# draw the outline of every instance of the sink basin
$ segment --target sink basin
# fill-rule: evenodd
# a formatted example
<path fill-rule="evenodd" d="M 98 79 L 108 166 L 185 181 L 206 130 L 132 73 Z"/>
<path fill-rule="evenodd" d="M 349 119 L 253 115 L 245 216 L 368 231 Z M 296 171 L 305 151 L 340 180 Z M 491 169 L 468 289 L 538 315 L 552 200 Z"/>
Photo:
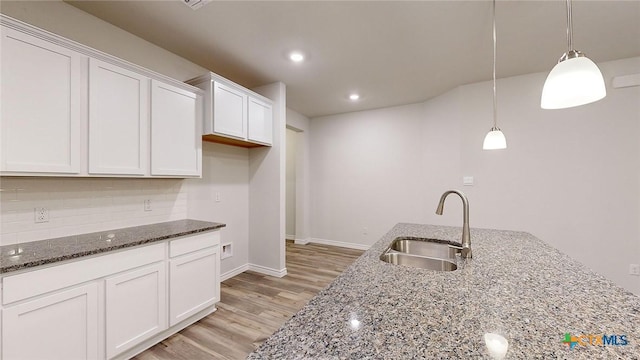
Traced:
<path fill-rule="evenodd" d="M 389 249 L 408 254 L 443 259 L 451 260 L 455 262 L 456 254 L 460 253 L 461 249 L 446 243 L 438 242 L 434 242 L 430 239 L 408 238 L 396 238 L 389 247 Z"/>
<path fill-rule="evenodd" d="M 394 240 L 380 257 L 382 261 L 392 264 L 439 271 L 453 271 L 457 269 L 457 262 L 456 255 L 461 253 L 461 248 L 439 240 L 421 238 L 399 237 Z"/>
<path fill-rule="evenodd" d="M 448 260 L 424 257 L 395 252 L 386 252 L 381 256 L 381 260 L 392 264 L 420 268 L 429 270 L 446 271 L 453 271 L 457 269 L 456 263 Z"/>

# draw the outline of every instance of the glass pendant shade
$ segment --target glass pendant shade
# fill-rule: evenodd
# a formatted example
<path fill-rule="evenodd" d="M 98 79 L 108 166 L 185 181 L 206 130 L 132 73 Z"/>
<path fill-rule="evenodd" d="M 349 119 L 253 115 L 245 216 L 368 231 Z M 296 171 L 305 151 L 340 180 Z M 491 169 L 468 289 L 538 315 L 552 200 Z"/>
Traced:
<path fill-rule="evenodd" d="M 545 82 L 542 93 L 541 100 L 541 108 L 546 109 L 557 109 L 574 107 L 598 101 L 606 96 L 606 89 L 603 76 L 596 64 L 585 56 L 581 56 L 560 61 L 550 72 Z"/>
<path fill-rule="evenodd" d="M 507 147 L 505 135 L 503 133 L 499 128 L 493 127 L 487 134 L 484 139 L 483 146 L 483 150 L 493 150 L 504 149 Z"/>
<path fill-rule="evenodd" d="M 483 150 L 497 150 L 507 148 L 505 135 L 502 132 L 497 126 L 497 102 L 496 69 L 497 47 L 496 25 L 495 14 L 495 10 L 496 0 L 492 0 L 493 20 L 493 126 L 485 137 L 483 144 Z"/>

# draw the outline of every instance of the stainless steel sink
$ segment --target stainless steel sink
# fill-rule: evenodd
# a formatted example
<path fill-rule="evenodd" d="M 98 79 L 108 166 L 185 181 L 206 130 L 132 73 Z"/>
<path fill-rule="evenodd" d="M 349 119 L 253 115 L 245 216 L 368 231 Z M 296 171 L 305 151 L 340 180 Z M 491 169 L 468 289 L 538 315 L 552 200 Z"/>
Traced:
<path fill-rule="evenodd" d="M 439 240 L 431 239 L 400 237 L 394 240 L 380 257 L 382 261 L 392 264 L 439 271 L 453 271 L 457 269 L 457 259 L 456 255 L 460 254 L 462 248 Z"/>
<path fill-rule="evenodd" d="M 447 260 L 410 255 L 396 252 L 386 252 L 381 256 L 381 260 L 391 264 L 400 265 L 438 271 L 453 271 L 457 269 L 456 263 Z"/>
<path fill-rule="evenodd" d="M 389 247 L 389 249 L 404 253 L 434 258 L 455 260 L 456 254 L 460 253 L 461 248 L 453 246 L 447 243 L 436 242 L 432 239 L 410 238 L 396 238 Z"/>

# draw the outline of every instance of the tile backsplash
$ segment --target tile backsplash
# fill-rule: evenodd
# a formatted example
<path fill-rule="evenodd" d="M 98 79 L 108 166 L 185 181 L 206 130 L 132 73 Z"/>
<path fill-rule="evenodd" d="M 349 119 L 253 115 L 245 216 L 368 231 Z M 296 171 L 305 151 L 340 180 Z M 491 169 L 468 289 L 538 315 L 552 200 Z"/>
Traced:
<path fill-rule="evenodd" d="M 0 245 L 5 245 L 112 229 L 183 219 L 187 217 L 187 191 L 183 179 L 138 179 L 98 178 L 24 178 L 2 177 L 0 181 Z M 36 223 L 35 208 L 47 208 L 49 215 L 49 222 Z M 150 200 L 151 211 L 145 211 L 145 200 Z"/>

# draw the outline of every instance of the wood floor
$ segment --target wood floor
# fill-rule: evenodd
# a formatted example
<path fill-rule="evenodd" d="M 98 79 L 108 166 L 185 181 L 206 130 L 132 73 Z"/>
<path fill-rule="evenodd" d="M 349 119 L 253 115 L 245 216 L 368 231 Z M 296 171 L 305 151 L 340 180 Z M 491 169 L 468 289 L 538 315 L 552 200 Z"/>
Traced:
<path fill-rule="evenodd" d="M 282 278 L 268 276 L 248 271 L 221 283 L 221 298 L 216 312 L 174 335 L 135 357 L 139 360 L 243 359 L 308 302 L 316 294 L 325 287 L 358 257 L 364 252 L 360 250 L 313 244 L 298 245 L 288 242 L 286 249 L 286 262 L 288 275 Z"/>

